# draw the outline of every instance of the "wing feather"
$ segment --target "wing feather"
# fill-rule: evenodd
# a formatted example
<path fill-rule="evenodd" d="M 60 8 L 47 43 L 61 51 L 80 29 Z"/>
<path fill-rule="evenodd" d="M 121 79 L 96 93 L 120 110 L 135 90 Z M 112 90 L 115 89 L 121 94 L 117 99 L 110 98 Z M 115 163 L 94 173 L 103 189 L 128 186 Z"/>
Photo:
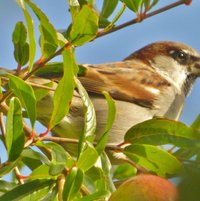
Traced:
<path fill-rule="evenodd" d="M 162 77 L 151 67 L 145 64 L 141 64 L 141 62 L 133 61 L 128 61 L 110 63 L 106 64 L 88 65 L 83 66 L 87 69 L 85 74 L 79 78 L 85 88 L 90 92 L 96 93 L 100 94 L 103 91 L 107 91 L 114 99 L 128 101 L 145 107 L 152 108 L 154 102 L 160 94 L 160 90 L 165 87 L 169 87 L 170 85 L 167 80 Z"/>

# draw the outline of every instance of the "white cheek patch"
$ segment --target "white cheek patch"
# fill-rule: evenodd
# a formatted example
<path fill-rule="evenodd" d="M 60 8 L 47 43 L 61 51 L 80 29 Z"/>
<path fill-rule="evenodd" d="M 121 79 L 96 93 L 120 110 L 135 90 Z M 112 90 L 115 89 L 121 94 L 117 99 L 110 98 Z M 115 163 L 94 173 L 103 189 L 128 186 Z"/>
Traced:
<path fill-rule="evenodd" d="M 171 84 L 176 87 L 177 91 L 180 93 L 188 75 L 187 76 L 187 71 L 186 67 L 180 64 L 172 58 L 165 56 L 161 55 L 163 56 L 159 56 L 155 57 L 154 61 L 152 64 L 152 65 L 157 72 L 163 77 Z"/>

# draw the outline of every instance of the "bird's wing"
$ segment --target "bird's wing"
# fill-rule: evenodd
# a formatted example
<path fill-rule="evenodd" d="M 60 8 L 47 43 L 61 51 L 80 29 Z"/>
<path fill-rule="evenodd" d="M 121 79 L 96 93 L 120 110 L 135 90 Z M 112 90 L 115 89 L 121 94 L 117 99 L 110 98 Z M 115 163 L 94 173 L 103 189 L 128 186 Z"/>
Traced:
<path fill-rule="evenodd" d="M 122 62 L 118 62 L 105 64 L 89 65 L 85 65 L 86 70 L 83 76 L 80 76 L 79 78 L 84 87 L 90 92 L 95 93 L 100 93 L 103 91 L 107 91 L 114 99 L 127 101 L 149 108 L 153 108 L 153 103 L 157 98 L 160 94 L 162 88 L 171 86 L 163 77 L 162 77 L 151 67 L 145 64 L 141 64 L 141 62 L 133 61 L 124 61 Z"/>

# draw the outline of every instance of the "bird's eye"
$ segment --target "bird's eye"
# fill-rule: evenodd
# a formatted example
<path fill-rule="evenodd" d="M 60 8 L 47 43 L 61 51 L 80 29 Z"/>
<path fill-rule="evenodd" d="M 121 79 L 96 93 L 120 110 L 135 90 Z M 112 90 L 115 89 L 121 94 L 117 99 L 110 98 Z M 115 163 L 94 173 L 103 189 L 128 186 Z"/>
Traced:
<path fill-rule="evenodd" d="M 170 54 L 173 58 L 181 64 L 187 64 L 189 60 L 190 55 L 189 57 L 189 55 L 182 51 L 171 51 Z"/>

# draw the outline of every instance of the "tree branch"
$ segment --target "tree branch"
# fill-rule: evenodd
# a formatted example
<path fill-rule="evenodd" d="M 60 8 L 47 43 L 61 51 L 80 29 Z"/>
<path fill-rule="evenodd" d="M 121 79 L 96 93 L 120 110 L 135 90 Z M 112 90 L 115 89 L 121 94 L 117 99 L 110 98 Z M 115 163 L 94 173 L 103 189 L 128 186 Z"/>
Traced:
<path fill-rule="evenodd" d="M 184 4 L 187 5 L 189 5 L 190 1 L 186 0 L 180 0 L 178 1 L 173 3 L 158 9 L 145 15 L 143 19 L 141 20 L 144 20 L 151 17 L 166 11 L 168 10 Z M 109 34 L 122 29 L 128 26 L 141 22 L 142 21 L 138 21 L 138 18 L 136 18 L 127 22 L 117 26 L 105 32 L 101 31 L 103 32 L 100 31 L 97 35 L 95 39 L 96 39 Z"/>

